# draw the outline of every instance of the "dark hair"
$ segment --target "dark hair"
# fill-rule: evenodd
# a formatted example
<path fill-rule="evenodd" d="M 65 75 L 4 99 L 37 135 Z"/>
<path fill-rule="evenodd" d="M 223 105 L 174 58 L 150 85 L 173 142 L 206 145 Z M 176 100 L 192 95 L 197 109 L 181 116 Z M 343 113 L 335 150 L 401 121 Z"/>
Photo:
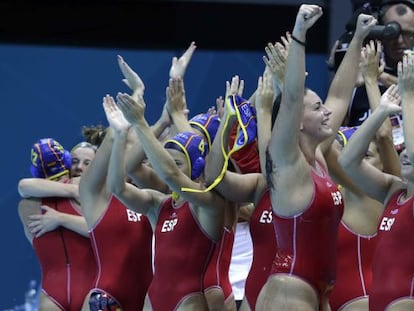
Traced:
<path fill-rule="evenodd" d="M 378 11 L 378 20 L 380 24 L 383 24 L 383 17 L 391 6 L 399 4 L 403 4 L 408 6 L 409 7 L 414 11 L 414 0 L 384 0 L 386 1 L 382 1 Z M 398 12 L 398 15 L 405 15 L 407 12 L 402 13 Z M 406 10 L 406 9 L 405 7 L 401 7 Z"/>
<path fill-rule="evenodd" d="M 381 0 L 380 3 L 379 7 L 381 8 L 387 5 L 402 4 L 404 4 L 414 9 L 414 0 Z M 377 0 L 376 2 L 378 2 Z"/>
<path fill-rule="evenodd" d="M 272 110 L 271 125 L 272 129 L 274 124 L 274 123 L 277 117 L 280 107 L 282 95 L 280 92 L 275 99 L 274 102 Z"/>
<path fill-rule="evenodd" d="M 103 140 L 105 136 L 106 132 L 106 128 L 102 125 L 98 125 L 94 126 L 83 126 L 81 130 L 82 136 L 84 137 L 85 141 L 89 143 L 98 147 L 99 147 Z"/>

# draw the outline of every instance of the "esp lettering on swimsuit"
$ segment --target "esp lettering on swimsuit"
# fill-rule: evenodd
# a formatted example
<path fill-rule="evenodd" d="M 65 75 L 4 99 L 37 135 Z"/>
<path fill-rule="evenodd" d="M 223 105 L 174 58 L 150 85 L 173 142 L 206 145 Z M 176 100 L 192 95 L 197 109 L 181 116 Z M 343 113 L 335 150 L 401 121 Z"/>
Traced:
<path fill-rule="evenodd" d="M 272 211 L 264 210 L 261 215 L 259 221 L 261 223 L 272 223 Z"/>
<path fill-rule="evenodd" d="M 342 204 L 342 195 L 340 191 L 338 190 L 339 191 L 331 192 L 331 196 L 333 200 L 334 205 L 338 205 Z"/>
<path fill-rule="evenodd" d="M 127 210 L 127 217 L 128 221 L 134 222 L 138 222 L 141 221 L 142 214 L 137 213 L 131 210 L 127 209 L 126 212 Z"/>
<path fill-rule="evenodd" d="M 393 224 L 394 224 L 395 220 L 395 218 L 393 218 L 383 217 L 380 224 L 379 229 L 379 230 L 384 231 L 390 231 Z"/>
<path fill-rule="evenodd" d="M 173 231 L 175 226 L 177 225 L 178 221 L 178 219 L 173 219 L 169 220 L 165 220 L 162 225 L 161 232 L 168 232 Z"/>

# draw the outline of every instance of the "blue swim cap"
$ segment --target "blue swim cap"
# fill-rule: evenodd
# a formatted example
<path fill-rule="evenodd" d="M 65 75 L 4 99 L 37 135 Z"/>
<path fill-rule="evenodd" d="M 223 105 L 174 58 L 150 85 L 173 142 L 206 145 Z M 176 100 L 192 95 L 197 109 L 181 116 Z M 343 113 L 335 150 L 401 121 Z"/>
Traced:
<path fill-rule="evenodd" d="M 166 141 L 163 148 L 169 149 L 173 149 L 177 150 L 181 152 L 186 156 L 187 162 L 189 169 L 189 175 L 191 178 L 193 180 L 199 177 L 203 172 L 205 164 L 205 157 L 206 153 L 205 146 L 205 141 L 201 136 L 191 132 L 181 132 Z"/>
<path fill-rule="evenodd" d="M 348 142 L 350 138 L 355 132 L 358 128 L 358 126 L 353 126 L 355 127 L 340 127 L 338 131 L 336 136 L 336 140 L 344 147 L 347 142 Z"/>
<path fill-rule="evenodd" d="M 208 148 L 207 152 L 210 150 L 220 124 L 220 117 L 216 114 L 203 113 L 201 114 L 196 115 L 189 120 L 189 124 L 194 128 L 202 132 L 206 138 L 208 144 Z"/>
<path fill-rule="evenodd" d="M 55 140 L 51 138 L 46 138 L 38 140 L 32 147 L 31 152 L 31 162 L 30 171 L 33 177 L 37 178 L 54 179 L 69 173 L 71 168 L 71 156 L 69 151 L 65 150 L 61 144 Z"/>

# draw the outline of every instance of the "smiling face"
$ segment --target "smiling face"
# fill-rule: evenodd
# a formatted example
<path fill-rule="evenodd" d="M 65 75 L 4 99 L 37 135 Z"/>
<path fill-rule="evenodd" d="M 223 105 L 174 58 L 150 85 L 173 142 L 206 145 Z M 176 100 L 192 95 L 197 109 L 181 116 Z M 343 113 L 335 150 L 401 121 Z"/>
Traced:
<path fill-rule="evenodd" d="M 316 138 L 321 141 L 333 134 L 332 130 L 329 124 L 329 119 L 331 112 L 328 108 L 324 106 L 320 97 L 316 93 L 311 90 L 307 89 L 304 98 L 304 110 L 302 122 L 302 132 Z"/>
<path fill-rule="evenodd" d="M 184 153 L 179 151 L 179 150 L 168 148 L 167 147 L 167 151 L 173 159 L 177 166 L 180 170 L 182 172 L 189 177 L 191 176 L 191 173 L 188 161 Z"/>
<path fill-rule="evenodd" d="M 414 47 L 414 11 L 408 6 L 404 4 L 395 4 L 388 7 L 384 8 L 385 11 L 382 17 L 382 21 L 384 25 L 393 22 L 398 22 L 401 27 L 401 32 L 398 37 L 393 39 L 383 40 L 384 51 L 386 57 L 387 65 L 392 67 L 396 67 L 398 63 L 403 57 L 404 50 L 411 49 Z"/>
<path fill-rule="evenodd" d="M 403 178 L 412 180 L 414 177 L 413 175 L 414 171 L 413 166 L 408 157 L 407 153 L 405 149 L 403 149 L 399 155 L 401 164 L 401 173 L 403 177 Z"/>
<path fill-rule="evenodd" d="M 89 147 L 79 147 L 71 151 L 72 159 L 71 176 L 74 177 L 78 177 L 82 175 L 86 170 L 89 166 L 95 156 L 95 152 L 96 153 L 94 149 Z"/>

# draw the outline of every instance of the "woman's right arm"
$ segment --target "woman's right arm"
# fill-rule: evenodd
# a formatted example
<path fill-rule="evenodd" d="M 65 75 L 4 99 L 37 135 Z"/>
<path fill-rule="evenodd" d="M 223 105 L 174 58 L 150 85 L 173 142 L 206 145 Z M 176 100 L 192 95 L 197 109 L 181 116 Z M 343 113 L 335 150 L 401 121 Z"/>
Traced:
<path fill-rule="evenodd" d="M 35 197 L 39 198 L 48 197 L 61 197 L 79 199 L 78 189 L 78 185 L 70 183 L 63 183 L 55 181 L 45 179 L 41 178 L 24 178 L 19 181 L 18 186 L 18 191 L 21 197 L 24 198 Z"/>
<path fill-rule="evenodd" d="M 223 115 L 210 151 L 206 159 L 205 173 L 205 179 L 208 186 L 221 181 L 214 187 L 219 193 L 230 201 L 239 203 L 244 202 L 253 202 L 254 199 L 257 181 L 259 174 L 254 173 L 246 174 L 241 174 L 225 170 L 223 171 L 226 159 L 225 154 L 229 155 L 229 142 L 230 134 L 237 119 L 235 113 L 230 112 L 231 108 L 226 98 Z M 238 76 L 233 76 L 231 84 L 227 83 L 227 95 L 237 94 L 237 90 L 239 89 L 239 80 Z"/>
<path fill-rule="evenodd" d="M 400 100 L 398 93 L 398 89 L 396 85 L 392 85 L 381 97 L 380 104 L 376 110 L 369 116 L 352 136 L 342 151 L 338 160 L 340 164 L 357 186 L 365 191 L 367 195 L 380 202 L 384 202 L 391 187 L 393 182 L 397 177 L 383 172 L 364 160 L 366 152 L 370 143 L 374 138 L 377 131 L 386 118 L 393 113 L 399 112 L 402 108 L 399 106 Z"/>
<path fill-rule="evenodd" d="M 108 191 L 112 193 L 128 208 L 136 212 L 148 215 L 154 203 L 154 198 L 152 193 L 156 193 L 156 191 L 148 190 L 143 190 L 126 181 L 126 171 L 125 162 L 127 141 L 128 133 L 130 126 L 129 122 L 125 119 L 122 113 L 113 100 L 112 101 L 104 102 L 104 110 L 109 123 L 114 133 L 114 138 L 109 162 L 107 178 L 107 185 Z"/>

